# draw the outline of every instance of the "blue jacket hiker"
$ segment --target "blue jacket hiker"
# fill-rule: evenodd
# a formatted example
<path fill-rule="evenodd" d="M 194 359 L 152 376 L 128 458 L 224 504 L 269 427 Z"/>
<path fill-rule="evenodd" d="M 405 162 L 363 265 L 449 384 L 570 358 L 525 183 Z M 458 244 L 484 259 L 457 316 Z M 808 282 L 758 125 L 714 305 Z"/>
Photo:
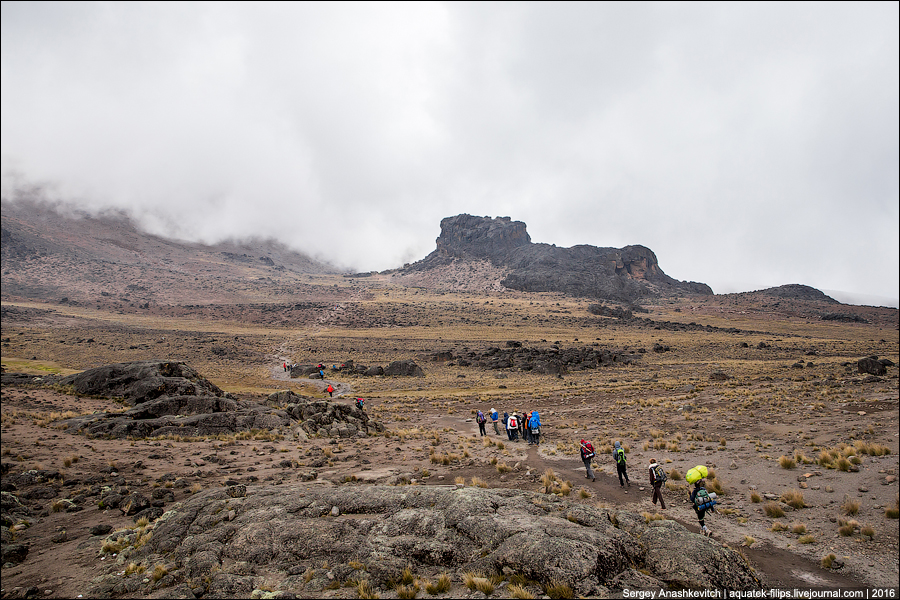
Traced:
<path fill-rule="evenodd" d="M 529 420 L 528 425 L 530 436 L 529 444 L 540 444 L 540 431 L 541 425 L 539 415 L 537 411 L 533 411 Z"/>

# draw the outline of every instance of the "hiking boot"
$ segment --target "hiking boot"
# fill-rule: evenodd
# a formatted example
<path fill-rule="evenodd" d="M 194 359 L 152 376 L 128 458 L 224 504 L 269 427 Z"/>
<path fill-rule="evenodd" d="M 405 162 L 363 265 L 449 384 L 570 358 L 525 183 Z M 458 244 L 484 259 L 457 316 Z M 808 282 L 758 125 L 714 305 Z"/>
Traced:
<path fill-rule="evenodd" d="M 592 479 L 592 482 L 595 482 L 596 480 L 596 479 L 594 476 Z"/>

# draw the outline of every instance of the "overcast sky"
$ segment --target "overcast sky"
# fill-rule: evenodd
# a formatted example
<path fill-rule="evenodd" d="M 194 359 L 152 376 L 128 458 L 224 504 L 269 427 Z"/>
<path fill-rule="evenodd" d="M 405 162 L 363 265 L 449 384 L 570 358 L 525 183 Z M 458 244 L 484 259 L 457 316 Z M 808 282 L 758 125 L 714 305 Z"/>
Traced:
<path fill-rule="evenodd" d="M 51 196 L 92 208 L 125 207 L 153 233 L 212 243 L 224 238 L 270 237 L 355 270 L 384 270 L 423 258 L 434 249 L 442 218 L 462 213 L 524 221 L 534 242 L 620 247 L 638 243 L 653 249 L 668 276 L 707 283 L 718 294 L 793 283 L 808 284 L 842 299 L 897 306 L 900 267 L 898 166 L 900 162 L 898 3 L 548 4 L 81 3 L 67 4 L 2 2 L 2 164 L 4 197 L 16 186 L 41 184 Z"/>

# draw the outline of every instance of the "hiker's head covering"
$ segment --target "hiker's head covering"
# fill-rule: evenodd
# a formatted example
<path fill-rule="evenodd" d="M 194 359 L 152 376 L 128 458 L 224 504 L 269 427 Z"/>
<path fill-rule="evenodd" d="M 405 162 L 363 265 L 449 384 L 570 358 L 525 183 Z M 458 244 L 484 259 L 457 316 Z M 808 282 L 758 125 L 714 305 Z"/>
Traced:
<path fill-rule="evenodd" d="M 495 408 L 491 408 L 490 411 L 492 413 L 496 412 L 496 409 Z"/>
<path fill-rule="evenodd" d="M 582 445 L 585 444 L 585 440 L 583 439 L 581 439 L 580 442 Z"/>
<path fill-rule="evenodd" d="M 620 442 L 616 441 L 614 445 L 615 447 L 616 448 L 620 448 L 621 446 Z"/>

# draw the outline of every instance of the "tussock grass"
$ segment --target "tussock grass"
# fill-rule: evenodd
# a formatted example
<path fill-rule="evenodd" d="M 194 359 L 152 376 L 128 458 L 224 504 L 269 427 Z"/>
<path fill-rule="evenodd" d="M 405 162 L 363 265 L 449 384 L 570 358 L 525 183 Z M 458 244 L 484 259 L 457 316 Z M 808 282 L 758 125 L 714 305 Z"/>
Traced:
<path fill-rule="evenodd" d="M 848 498 L 844 500 L 844 501 L 841 507 L 842 512 L 846 515 L 855 515 L 859 512 L 860 504 L 858 500 Z"/>
<path fill-rule="evenodd" d="M 411 600 L 415 599 L 417 595 L 420 590 L 418 584 L 414 583 L 410 585 L 398 585 L 395 589 L 398 599 L 405 600 Z"/>
<path fill-rule="evenodd" d="M 797 464 L 794 458 L 783 455 L 779 457 L 778 462 L 781 467 L 785 469 L 794 469 Z"/>
<path fill-rule="evenodd" d="M 153 582 L 157 582 L 168 574 L 169 572 L 166 566 L 162 564 L 157 564 L 154 568 L 150 577 Z"/>
<path fill-rule="evenodd" d="M 794 490 L 790 490 L 781 495 L 781 501 L 795 509 L 805 508 L 806 506 L 802 492 L 796 489 Z"/>
<path fill-rule="evenodd" d="M 552 599 L 569 599 L 574 598 L 574 592 L 570 586 L 566 583 L 555 580 L 551 580 L 544 588 L 545 594 Z"/>
<path fill-rule="evenodd" d="M 859 524 L 856 520 L 844 521 L 846 520 L 839 520 L 839 527 L 838 531 L 841 536 L 846 537 L 852 536 L 856 530 Z"/>
<path fill-rule="evenodd" d="M 435 595 L 448 592 L 451 587 L 451 579 L 449 575 L 445 574 L 441 574 L 438 578 L 436 582 L 432 583 L 430 582 L 426 583 L 425 589 L 428 594 Z"/>
<path fill-rule="evenodd" d="M 665 520 L 665 516 L 659 513 L 655 513 L 643 512 L 642 515 L 644 518 L 646 523 L 650 523 L 651 521 L 658 520 Z"/>
<path fill-rule="evenodd" d="M 533 593 L 529 592 L 526 588 L 520 585 L 516 584 L 510 584 L 507 589 L 511 597 L 520 600 L 533 600 L 537 597 Z"/>
<path fill-rule="evenodd" d="M 785 513 L 779 504 L 773 502 L 769 502 L 763 507 L 766 515 L 771 518 L 779 518 L 784 517 Z"/>
<path fill-rule="evenodd" d="M 368 579 L 366 579 L 359 582 L 356 587 L 356 590 L 358 598 L 371 600 L 381 598 L 376 592 L 374 588 Z"/>
<path fill-rule="evenodd" d="M 823 568 L 828 569 L 832 568 L 833 561 L 837 558 L 835 554 L 832 553 L 827 555 L 822 558 L 820 563 Z"/>

